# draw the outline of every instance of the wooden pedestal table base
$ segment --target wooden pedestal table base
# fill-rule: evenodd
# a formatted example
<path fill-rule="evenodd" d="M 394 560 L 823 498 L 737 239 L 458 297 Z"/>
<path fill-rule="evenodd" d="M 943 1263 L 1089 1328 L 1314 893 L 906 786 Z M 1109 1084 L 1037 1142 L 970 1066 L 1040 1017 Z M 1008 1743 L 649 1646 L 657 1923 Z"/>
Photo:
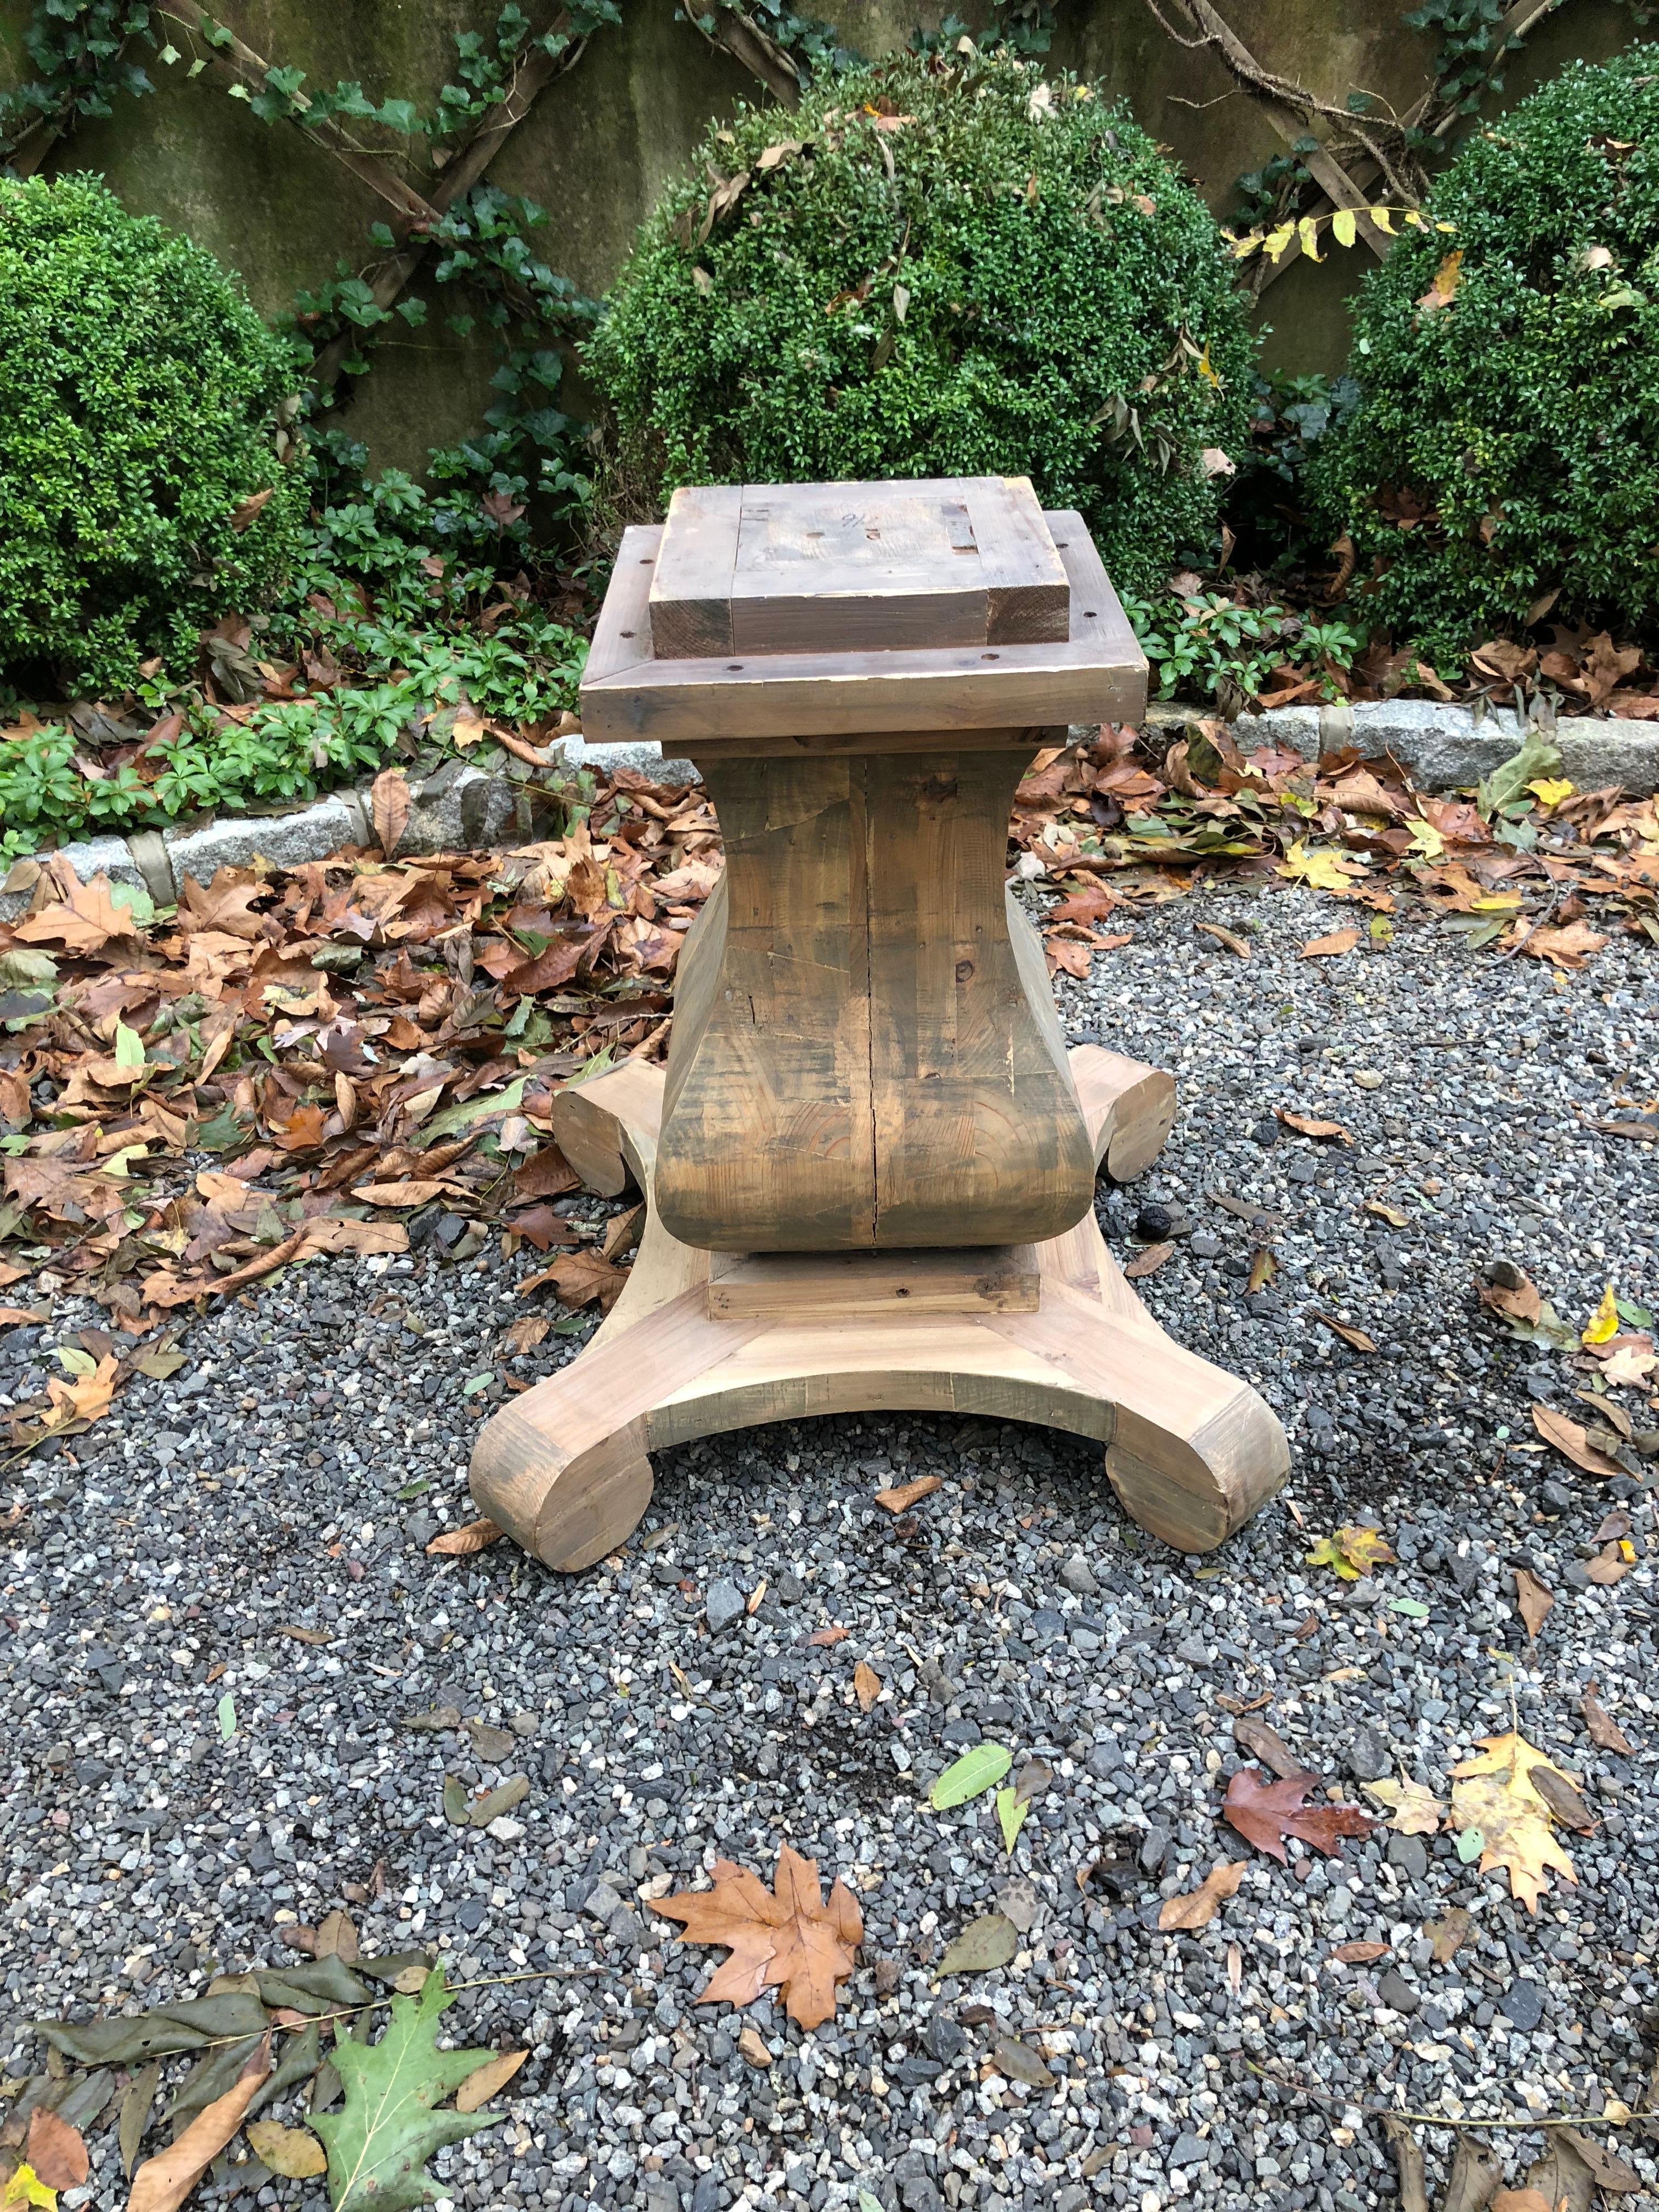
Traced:
<path fill-rule="evenodd" d="M 1277 1418 L 1250 1388 L 1182 1349 L 1150 1319 L 1106 1249 L 1092 1213 L 1062 1235 L 1035 1246 L 933 1251 L 733 1255 L 691 1248 L 672 1237 L 652 1211 L 627 1289 L 579 1358 L 501 1410 L 485 1426 L 472 1455 L 471 1485 L 479 1506 L 529 1553 L 564 1571 L 586 1568 L 622 1544 L 644 1514 L 653 1491 L 650 1451 L 725 1430 L 823 1414 L 903 1408 L 1018 1419 L 1100 1438 L 1109 1476 L 1127 1514 L 1145 1528 L 1186 1553 L 1215 1547 L 1277 1490 L 1289 1471 L 1288 1447 Z M 629 1064 L 560 1097 L 553 1110 L 561 1146 L 594 1188 L 619 1191 L 627 1163 L 649 1205 L 664 1084 L 660 1070 Z M 1121 1176 L 1138 1172 L 1163 1145 L 1172 1116 L 1173 1084 L 1166 1075 L 1092 1047 L 1080 1047 L 1070 1061 L 1097 1158 Z"/>

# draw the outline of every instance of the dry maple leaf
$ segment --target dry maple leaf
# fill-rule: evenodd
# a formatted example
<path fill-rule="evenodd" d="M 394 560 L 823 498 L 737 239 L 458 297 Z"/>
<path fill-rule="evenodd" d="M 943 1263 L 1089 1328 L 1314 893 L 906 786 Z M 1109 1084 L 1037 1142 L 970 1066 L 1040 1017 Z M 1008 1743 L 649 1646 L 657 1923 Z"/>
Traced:
<path fill-rule="evenodd" d="M 805 1860 L 785 1844 L 780 1850 L 773 1892 L 757 1876 L 725 1859 L 715 1862 L 713 1889 L 650 1900 L 652 1911 L 684 1923 L 679 1941 L 726 1946 L 730 1954 L 699 1994 L 698 2003 L 752 2004 L 770 1987 L 781 1989 L 788 2016 L 804 2029 L 813 2029 L 835 2015 L 836 1984 L 851 1975 L 863 1931 L 862 1914 L 851 1893 L 837 1877 L 823 1901 L 816 1861 Z"/>
<path fill-rule="evenodd" d="M 1340 1856 L 1340 1837 L 1367 1835 L 1377 1823 L 1360 1808 L 1340 1804 L 1310 1807 L 1304 1802 L 1310 1790 L 1319 1785 L 1319 1777 L 1309 1772 L 1264 1784 L 1257 1770 L 1241 1768 L 1231 1777 L 1224 1804 L 1224 1817 L 1249 1843 L 1283 1863 L 1288 1863 L 1284 1838 L 1293 1835 L 1328 1856 Z"/>
<path fill-rule="evenodd" d="M 1330 1536 L 1319 1538 L 1306 1559 L 1306 1564 L 1331 1566 L 1340 1579 L 1351 1581 L 1370 1577 L 1377 1565 L 1395 1563 L 1397 1558 L 1381 1530 L 1358 1524 L 1345 1524 Z"/>
<path fill-rule="evenodd" d="M 1515 1732 L 1480 1741 L 1482 1753 L 1452 1769 L 1451 1825 L 1457 1829 L 1479 1831 L 1483 1846 L 1479 1871 L 1502 1867 L 1509 1875 L 1512 1894 L 1535 1914 L 1546 1885 L 1546 1870 L 1552 1868 L 1569 1882 L 1577 1883 L 1571 1863 L 1552 1835 L 1550 1806 L 1532 1779 L 1532 1771 L 1540 1765 L 1559 1774 L 1547 1757 Z"/>
<path fill-rule="evenodd" d="M 1283 1108 L 1275 1109 L 1276 1118 L 1285 1126 L 1295 1132 L 1317 1139 L 1332 1140 L 1346 1145 L 1352 1144 L 1352 1133 L 1342 1125 L 1334 1121 L 1302 1114 Z"/>

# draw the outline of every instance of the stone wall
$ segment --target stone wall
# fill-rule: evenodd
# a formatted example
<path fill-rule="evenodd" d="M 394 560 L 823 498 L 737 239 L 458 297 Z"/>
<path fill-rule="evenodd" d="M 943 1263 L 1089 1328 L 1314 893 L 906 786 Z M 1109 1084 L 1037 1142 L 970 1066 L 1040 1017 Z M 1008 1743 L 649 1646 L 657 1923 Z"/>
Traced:
<path fill-rule="evenodd" d="M 366 231 L 385 212 L 367 187 L 296 130 L 261 125 L 208 73 L 196 79 L 150 61 L 155 95 L 120 103 L 109 120 L 88 122 L 54 149 L 47 167 L 101 170 L 126 202 L 186 231 L 242 272 L 259 307 L 272 313 L 330 274 L 339 257 L 359 267 L 371 258 Z M 688 159 L 708 118 L 764 94 L 735 63 L 711 51 L 678 15 L 678 0 L 623 0 L 624 28 L 598 34 L 580 64 L 547 90 L 494 167 L 494 180 L 541 203 L 551 219 L 538 241 L 547 262 L 594 294 L 606 289 L 664 179 Z M 1060 0 L 1054 61 L 1103 80 L 1194 175 L 1217 212 L 1230 211 L 1234 179 L 1282 149 L 1263 112 L 1208 55 L 1183 52 L 1165 35 L 1142 0 Z M 453 32 L 494 24 L 495 0 L 226 0 L 219 12 L 262 54 L 325 84 L 356 77 L 374 98 L 401 95 L 428 106 L 452 71 Z M 1431 39 L 1403 26 L 1396 0 L 1235 0 L 1227 12 L 1259 58 L 1338 102 L 1357 84 L 1403 109 L 1424 91 Z M 486 339 L 457 340 L 435 312 L 424 327 L 391 337 L 349 404 L 353 427 L 381 461 L 417 467 L 430 445 L 451 441 L 477 422 L 494 356 Z M 1347 299 L 1370 261 L 1364 246 L 1299 265 L 1268 289 L 1261 306 L 1266 362 L 1287 370 L 1336 370 L 1346 352 Z M 1632 37 L 1631 15 L 1611 0 L 1565 0 L 1510 66 L 1503 99 L 1516 97 L 1574 55 L 1600 59 Z M 925 0 L 814 0 L 857 49 L 872 55 L 903 45 L 914 22 L 937 23 L 942 9 Z M 33 0 L 0 0 L 0 83 L 27 74 L 21 38 Z"/>

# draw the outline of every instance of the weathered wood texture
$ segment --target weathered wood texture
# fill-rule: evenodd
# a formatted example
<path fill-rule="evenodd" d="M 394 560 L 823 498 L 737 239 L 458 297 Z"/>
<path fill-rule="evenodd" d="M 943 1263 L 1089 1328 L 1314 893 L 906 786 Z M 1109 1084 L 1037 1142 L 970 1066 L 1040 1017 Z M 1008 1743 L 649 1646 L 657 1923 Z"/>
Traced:
<path fill-rule="evenodd" d="M 571 1571 L 592 1564 L 624 1541 L 650 1501 L 650 1450 L 723 1430 L 805 1415 L 885 1408 L 967 1412 L 1060 1426 L 1103 1441 L 1108 1474 L 1131 1517 L 1183 1553 L 1212 1549 L 1249 1517 L 1284 1480 L 1289 1455 L 1279 1423 L 1253 1390 L 1181 1349 L 1147 1316 L 1103 1247 L 1092 1212 L 1037 1250 L 1040 1303 L 1037 1311 L 885 1312 L 819 1321 L 790 1308 L 728 1317 L 710 1314 L 710 1256 L 672 1237 L 653 1207 L 627 1289 L 581 1357 L 500 1411 L 484 1428 L 472 1457 L 471 1484 L 479 1508 L 547 1565 Z M 659 1075 L 630 1066 L 582 1086 L 589 1119 L 614 1107 L 620 1119 L 610 1159 L 627 1161 L 649 1200 L 660 1117 Z M 1109 1158 L 1120 1105 L 1133 1123 L 1134 1076 L 1097 1067 L 1082 1086 L 1091 1094 L 1089 1139 Z M 981 1270 L 977 1254 L 961 1261 L 964 1282 Z M 832 1282 L 842 1263 L 823 1262 Z"/>
<path fill-rule="evenodd" d="M 1052 511 L 1042 517 L 1070 588 L 1069 631 L 1063 641 L 752 652 L 726 657 L 705 649 L 676 659 L 652 655 L 651 588 L 664 533 L 660 525 L 627 530 L 590 651 L 581 691 L 584 733 L 591 741 L 649 738 L 680 747 L 700 738 L 765 744 L 851 732 L 945 731 L 1140 720 L 1146 696 L 1146 664 L 1079 515 Z M 720 619 L 711 599 L 683 601 L 694 636 Z"/>
<path fill-rule="evenodd" d="M 649 589 L 649 625 L 653 658 L 665 659 L 1066 641 L 1069 635 L 1071 586 L 1028 478 L 979 477 L 864 483 L 686 487 L 673 494 Z"/>
<path fill-rule="evenodd" d="M 682 1242 L 728 1253 L 1002 1244 L 1042 1241 L 1068 1226 L 1089 1208 L 1095 1167 L 1035 932 L 1004 886 L 1006 830 L 1014 789 L 1041 733 L 1007 732 L 1006 750 L 704 761 L 726 844 L 726 875 L 684 949 L 656 1192 L 664 1222 Z"/>

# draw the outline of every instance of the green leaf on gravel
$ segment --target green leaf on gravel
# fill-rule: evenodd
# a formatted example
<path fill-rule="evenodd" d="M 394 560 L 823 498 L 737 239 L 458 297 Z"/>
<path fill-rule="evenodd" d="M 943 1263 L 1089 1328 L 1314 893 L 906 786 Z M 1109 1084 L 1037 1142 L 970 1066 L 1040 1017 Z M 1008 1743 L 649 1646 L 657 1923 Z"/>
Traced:
<path fill-rule="evenodd" d="M 1394 1597 L 1388 1601 L 1388 1608 L 1417 1620 L 1427 1620 L 1430 1617 L 1430 1607 L 1422 1601 L 1407 1597 Z"/>
<path fill-rule="evenodd" d="M 1029 1802 L 1021 1798 L 1016 1790 L 1006 1787 L 997 1790 L 994 1802 L 996 1814 L 1006 1850 L 1012 1856 L 1020 1831 L 1030 1811 Z"/>
<path fill-rule="evenodd" d="M 993 1912 L 971 1923 L 949 1944 L 938 1968 L 939 1976 L 981 1972 L 1009 1963 L 1018 1948 L 1018 1935 L 1012 1923 L 1001 1914 Z"/>
<path fill-rule="evenodd" d="M 983 1741 L 947 1767 L 930 1788 L 929 1802 L 934 1810 L 945 1810 L 960 1805 L 1002 1781 L 1012 1764 L 1012 1754 L 1005 1747 Z"/>
<path fill-rule="evenodd" d="M 228 1741 L 234 1735 L 237 1727 L 237 1713 L 234 1697 L 227 1692 L 220 1699 L 216 1707 L 218 1723 L 222 1738 Z"/>
<path fill-rule="evenodd" d="M 146 1062 L 143 1047 L 139 1033 L 118 1018 L 114 1038 L 114 1061 L 118 1068 L 135 1071 L 142 1069 Z"/>
<path fill-rule="evenodd" d="M 1455 1846 L 1460 1861 L 1467 1864 L 1478 1858 L 1485 1849 L 1485 1838 L 1482 1832 L 1477 1828 L 1468 1828 L 1459 1832 L 1455 1838 Z"/>
<path fill-rule="evenodd" d="M 1035 2087 L 1042 2088 L 1053 2087 L 1055 2078 L 1039 2055 L 1018 2039 L 1008 2034 L 998 2036 L 992 2056 L 999 2068 L 1011 2078 Z"/>
<path fill-rule="evenodd" d="M 441 1970 L 433 1971 L 418 2000 L 397 1996 L 391 2001 L 392 2021 L 380 2041 L 369 2045 L 348 2038 L 337 2042 L 333 2056 L 344 2094 L 339 2112 L 312 2115 L 312 2127 L 327 2151 L 329 2190 L 334 2212 L 410 2212 L 438 2194 L 424 2168 L 436 2150 L 500 2122 L 504 2114 L 487 2112 L 470 2115 L 435 2108 L 495 2054 L 487 2049 L 439 2051 L 434 2042 L 438 2017 L 453 2001 Z"/>

